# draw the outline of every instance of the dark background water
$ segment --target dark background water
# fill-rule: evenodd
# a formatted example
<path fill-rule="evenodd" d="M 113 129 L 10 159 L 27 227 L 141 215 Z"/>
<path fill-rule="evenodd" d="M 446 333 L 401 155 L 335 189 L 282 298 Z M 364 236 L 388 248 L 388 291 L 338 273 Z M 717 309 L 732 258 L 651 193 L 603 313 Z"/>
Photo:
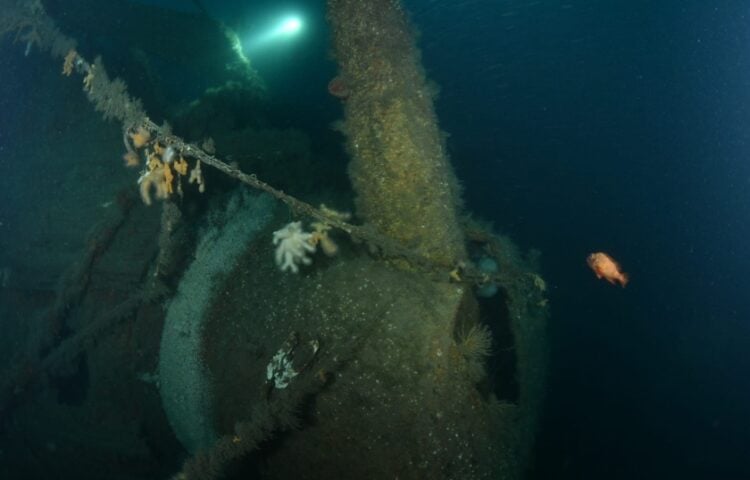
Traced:
<path fill-rule="evenodd" d="M 538 478 L 750 478 L 750 467 L 743 459 L 750 451 L 749 385 L 750 305 L 747 300 L 750 170 L 748 136 L 750 110 L 750 4 L 743 2 L 668 1 L 409 2 L 421 31 L 425 65 L 443 90 L 438 109 L 442 125 L 450 134 L 451 156 L 465 185 L 468 205 L 525 244 L 542 249 L 544 270 L 552 286 L 552 374 L 548 408 L 536 461 Z M 610 251 L 633 276 L 625 291 L 595 280 L 584 264 L 586 253 L 598 250 Z"/>
<path fill-rule="evenodd" d="M 442 127 L 451 134 L 448 145 L 470 209 L 513 236 L 521 246 L 542 249 L 544 273 L 550 284 L 552 349 L 549 397 L 535 463 L 535 478 L 750 478 L 750 467 L 743 459 L 749 452 L 750 305 L 745 277 L 750 268 L 747 245 L 750 234 L 750 144 L 750 3 L 738 1 L 571 1 L 405 0 L 421 33 L 420 42 L 428 75 L 442 87 L 437 107 Z M 305 40 L 279 54 L 253 60 L 296 125 L 313 129 L 340 116 L 336 103 L 320 97 L 336 66 L 321 62 L 328 50 L 323 1 L 281 5 L 277 2 L 223 2 L 210 5 L 211 12 L 239 29 L 254 29 L 267 9 L 303 11 L 308 23 Z M 633 278 L 625 290 L 597 281 L 585 265 L 586 254 L 600 249 L 614 255 Z"/>

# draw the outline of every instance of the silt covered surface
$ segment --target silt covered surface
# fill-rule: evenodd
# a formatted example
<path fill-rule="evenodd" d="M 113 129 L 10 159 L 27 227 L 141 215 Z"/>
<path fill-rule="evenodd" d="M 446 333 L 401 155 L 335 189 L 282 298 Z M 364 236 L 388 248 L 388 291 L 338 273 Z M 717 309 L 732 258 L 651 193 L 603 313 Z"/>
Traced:
<path fill-rule="evenodd" d="M 430 478 L 510 478 L 518 474 L 517 406 L 501 402 L 487 389 L 482 367 L 477 375 L 477 359 L 465 356 L 457 345 L 456 331 L 477 323 L 480 311 L 471 291 L 456 284 L 434 282 L 418 274 L 402 271 L 347 249 L 336 259 L 315 258 L 315 265 L 297 275 L 280 272 L 274 264 L 270 227 L 249 249 L 217 292 L 207 324 L 203 350 L 214 390 L 217 429 L 222 435 L 232 434 L 236 422 L 249 420 L 262 403 L 284 402 L 289 389 L 309 389 L 309 393 L 283 422 L 292 427 L 265 444 L 244 466 L 266 478 Z M 294 366 L 301 371 L 282 391 L 267 380 L 267 365 L 292 334 L 300 340 Z M 309 342 L 317 342 L 319 349 L 316 355 L 310 354 Z"/>

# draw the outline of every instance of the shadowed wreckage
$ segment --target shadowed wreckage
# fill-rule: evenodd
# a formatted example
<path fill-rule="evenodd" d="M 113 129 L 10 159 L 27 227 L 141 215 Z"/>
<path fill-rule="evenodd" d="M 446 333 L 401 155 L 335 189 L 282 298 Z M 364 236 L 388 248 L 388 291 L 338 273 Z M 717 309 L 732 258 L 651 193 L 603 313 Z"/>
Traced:
<path fill-rule="evenodd" d="M 330 179 L 306 131 L 274 126 L 274 105 L 262 78 L 237 51 L 233 33 L 201 11 L 187 14 L 129 2 L 108 2 L 106 15 L 92 2 L 1 0 L 2 53 L 33 82 L 24 85 L 28 108 L 18 112 L 14 141 L 6 149 L 15 173 L 3 176 L 6 205 L 23 205 L 23 211 L 0 211 L 15 228 L 2 256 L 0 371 L 0 472 L 4 478 L 330 478 L 521 478 L 528 463 L 544 393 L 547 305 L 534 254 L 527 255 L 465 211 L 434 111 L 434 90 L 427 81 L 405 12 L 397 1 L 329 0 L 327 7 L 337 86 L 345 85 L 346 98 L 337 98 L 344 115 L 332 136 L 348 166 L 341 165 L 346 187 Z M 170 93 L 175 74 L 206 83 L 192 102 L 181 102 Z M 37 129 L 34 141 L 23 139 L 30 124 Z"/>

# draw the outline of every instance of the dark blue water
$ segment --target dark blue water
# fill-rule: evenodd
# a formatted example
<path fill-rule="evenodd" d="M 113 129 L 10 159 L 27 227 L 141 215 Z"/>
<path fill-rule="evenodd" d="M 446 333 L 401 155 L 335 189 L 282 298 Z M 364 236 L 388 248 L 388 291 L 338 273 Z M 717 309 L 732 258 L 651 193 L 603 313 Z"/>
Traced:
<path fill-rule="evenodd" d="M 544 271 L 553 286 L 553 356 L 548 408 L 536 461 L 536 478 L 749 478 L 750 468 L 743 459 L 750 449 L 750 388 L 746 382 L 750 368 L 750 308 L 746 276 L 750 268 L 748 244 L 750 209 L 750 6 L 745 2 L 664 1 L 567 2 L 409 2 L 421 31 L 425 63 L 432 77 L 443 87 L 438 107 L 441 124 L 452 135 L 449 141 L 453 162 L 465 186 L 468 206 L 512 234 L 522 244 L 542 249 Z M 633 278 L 625 291 L 595 280 L 584 264 L 586 253 L 601 249 L 617 257 Z"/>

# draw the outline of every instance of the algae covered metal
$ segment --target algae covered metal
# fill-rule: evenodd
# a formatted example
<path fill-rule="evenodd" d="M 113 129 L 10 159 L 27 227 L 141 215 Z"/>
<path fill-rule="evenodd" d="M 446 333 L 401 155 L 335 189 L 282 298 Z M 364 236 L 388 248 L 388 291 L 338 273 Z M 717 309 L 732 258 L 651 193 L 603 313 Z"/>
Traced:
<path fill-rule="evenodd" d="M 116 464 L 123 450 L 148 472 L 178 471 L 174 478 L 354 478 L 521 479 L 533 441 L 544 390 L 546 359 L 546 287 L 533 260 L 487 226 L 472 220 L 464 208 L 433 107 L 435 91 L 426 78 L 411 28 L 399 1 L 329 0 L 328 14 L 338 71 L 328 88 L 341 102 L 351 190 L 330 192 L 323 185 L 316 194 L 355 207 L 344 213 L 321 204 L 318 208 L 286 191 L 246 172 L 249 164 L 221 160 L 216 152 L 241 151 L 249 137 L 264 152 L 289 151 L 299 163 L 274 167 L 279 179 L 290 169 L 310 166 L 310 143 L 302 132 L 260 131 L 262 108 L 242 128 L 208 139 L 184 139 L 193 132 L 206 132 L 214 111 L 235 103 L 254 106 L 264 98 L 262 86 L 245 63 L 245 80 L 210 89 L 176 118 L 175 127 L 154 122 L 123 80 L 108 76 L 106 62 L 63 34 L 38 1 L 0 0 L 7 17 L 0 21 L 0 33 L 10 33 L 61 60 L 63 75 L 54 74 L 87 98 L 104 117 L 123 123 L 111 133 L 127 167 L 144 167 L 121 183 L 125 186 L 100 233 L 91 237 L 80 264 L 55 293 L 54 304 L 41 318 L 51 326 L 28 364 L 19 362 L 1 375 L 0 408 L 12 433 L 59 440 L 37 454 L 55 467 L 76 453 L 82 466 L 65 467 L 86 479 L 86 465 Z M 50 395 L 58 385 L 85 380 L 84 394 L 65 405 Z M 100 442 L 108 430 L 118 432 L 117 443 Z M 80 431 L 78 445 L 59 432 Z M 214 34 L 223 30 L 203 17 Z M 12 277 L 4 270 L 1 277 L 4 284 Z"/>

